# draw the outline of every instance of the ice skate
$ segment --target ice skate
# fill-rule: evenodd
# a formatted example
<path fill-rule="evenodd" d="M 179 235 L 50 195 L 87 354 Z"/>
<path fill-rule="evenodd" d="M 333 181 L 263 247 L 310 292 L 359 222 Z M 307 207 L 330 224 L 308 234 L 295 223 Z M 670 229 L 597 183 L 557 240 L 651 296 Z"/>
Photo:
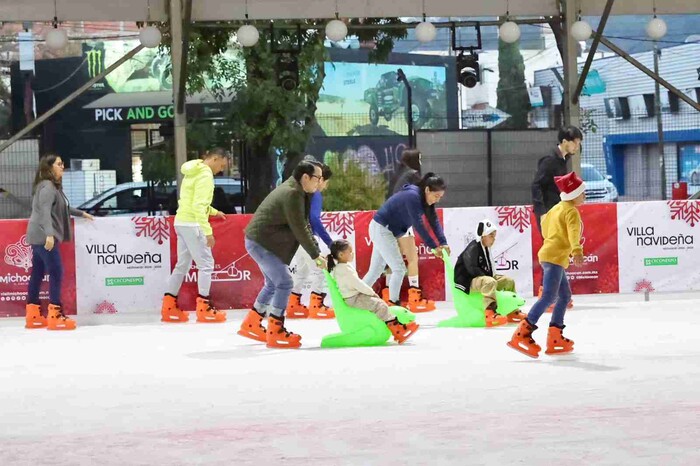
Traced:
<path fill-rule="evenodd" d="M 381 292 L 381 296 L 382 300 L 386 302 L 388 305 L 392 305 L 390 303 L 390 298 L 389 289 L 387 288 L 383 288 Z"/>
<path fill-rule="evenodd" d="M 563 354 L 572 352 L 574 349 L 574 341 L 563 336 L 563 330 L 565 326 L 560 327 L 554 326 L 550 326 L 548 331 L 547 346 L 545 353 L 550 355 L 557 354 Z"/>
<path fill-rule="evenodd" d="M 197 322 L 202 323 L 221 323 L 225 322 L 227 317 L 225 311 L 215 309 L 211 304 L 209 299 L 201 296 L 198 296 L 196 300 L 196 306 Z"/>
<path fill-rule="evenodd" d="M 402 344 L 409 338 L 418 330 L 419 326 L 415 321 L 407 324 L 401 324 L 397 319 L 389 321 L 385 323 L 391 332 L 394 339 L 398 344 Z"/>
<path fill-rule="evenodd" d="M 316 319 L 331 319 L 335 317 L 334 310 L 324 305 L 324 301 L 326 294 L 322 294 L 314 292 L 312 292 L 310 296 L 310 302 L 308 310 L 309 314 L 309 318 Z"/>
<path fill-rule="evenodd" d="M 162 302 L 161 317 L 161 322 L 188 322 L 189 318 L 187 312 L 181 310 L 177 305 L 177 297 L 168 293 L 166 293 L 163 298 Z"/>
<path fill-rule="evenodd" d="M 293 319 L 298 318 L 309 318 L 309 309 L 301 303 L 301 294 L 292 292 L 289 298 L 287 308 L 285 312 L 287 318 Z"/>
<path fill-rule="evenodd" d="M 415 287 L 410 287 L 408 291 L 408 301 L 405 306 L 411 311 L 415 313 L 422 312 L 429 312 L 435 310 L 435 305 L 434 301 L 426 299 L 422 297 L 422 289 Z"/>
<path fill-rule="evenodd" d="M 287 331 L 284 325 L 284 317 L 269 316 L 268 321 L 267 337 L 266 339 L 268 348 L 299 348 L 301 345 L 300 340 L 302 339 L 300 335 Z"/>
<path fill-rule="evenodd" d="M 47 322 L 48 330 L 74 330 L 76 327 L 76 322 L 72 319 L 69 318 L 64 315 L 61 307 L 53 304 L 49 304 L 48 309 L 48 315 Z"/>
<path fill-rule="evenodd" d="M 264 314 L 261 314 L 254 308 L 248 312 L 241 325 L 237 333 L 241 336 L 262 342 L 267 342 L 267 330 L 262 324 L 264 318 Z"/>
<path fill-rule="evenodd" d="M 519 310 L 516 310 L 506 315 L 508 323 L 518 323 L 524 320 L 527 316 L 526 314 Z"/>
<path fill-rule="evenodd" d="M 536 343 L 532 337 L 532 332 L 537 329 L 537 326 L 531 324 L 526 320 L 522 320 L 515 331 L 511 339 L 507 344 L 508 346 L 525 355 L 534 358 L 538 358 L 541 347 Z"/>
<path fill-rule="evenodd" d="M 498 326 L 505 325 L 508 321 L 507 317 L 497 314 L 495 310 L 491 308 L 487 308 L 485 311 L 485 317 L 486 327 L 494 327 Z"/>
<path fill-rule="evenodd" d="M 47 327 L 47 319 L 41 315 L 40 306 L 35 304 L 27 304 L 25 308 L 26 310 L 26 315 L 25 317 L 26 321 L 25 328 L 29 329 L 42 328 Z"/>

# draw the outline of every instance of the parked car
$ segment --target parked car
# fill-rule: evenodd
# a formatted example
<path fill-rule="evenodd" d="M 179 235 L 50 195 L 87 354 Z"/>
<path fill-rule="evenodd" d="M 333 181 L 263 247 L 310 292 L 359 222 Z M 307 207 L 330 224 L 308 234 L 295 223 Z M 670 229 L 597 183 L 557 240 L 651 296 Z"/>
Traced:
<path fill-rule="evenodd" d="M 689 197 L 689 199 L 694 200 L 700 200 L 700 190 L 699 190 Z"/>
<path fill-rule="evenodd" d="M 586 202 L 593 203 L 618 202 L 619 195 L 615 185 L 611 182 L 612 176 L 603 176 L 592 164 L 581 164 L 582 178 L 586 184 Z"/>
<path fill-rule="evenodd" d="M 133 216 L 155 214 L 167 214 L 174 215 L 177 209 L 177 191 L 175 182 L 165 185 L 151 186 L 146 182 L 132 182 L 120 184 L 83 203 L 78 208 L 95 216 Z M 228 214 L 242 212 L 242 207 L 244 203 L 241 180 L 221 177 L 215 177 L 215 185 L 214 198 L 212 202 L 213 207 Z"/>

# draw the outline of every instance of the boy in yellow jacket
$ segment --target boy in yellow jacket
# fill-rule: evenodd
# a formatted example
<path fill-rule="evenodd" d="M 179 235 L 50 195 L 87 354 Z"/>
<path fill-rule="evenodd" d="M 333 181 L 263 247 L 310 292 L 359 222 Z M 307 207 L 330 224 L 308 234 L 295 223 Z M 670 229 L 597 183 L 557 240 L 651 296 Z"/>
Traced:
<path fill-rule="evenodd" d="M 198 296 L 196 302 L 197 322 L 223 322 L 227 319 L 225 312 L 216 310 L 210 305 L 209 296 L 214 262 L 212 251 L 215 241 L 209 219 L 210 215 L 225 218 L 225 214 L 211 207 L 214 190 L 214 175 L 225 169 L 228 162 L 227 152 L 219 148 L 208 151 L 201 159 L 187 161 L 181 166 L 183 178 L 174 226 L 177 237 L 177 263 L 168 281 L 167 291 L 164 295 L 161 314 L 163 322 L 187 322 L 188 315 L 177 307 L 177 295 L 184 279 L 190 268 L 193 258 L 198 268 Z"/>
<path fill-rule="evenodd" d="M 554 303 L 554 308 L 548 334 L 546 354 L 559 354 L 573 351 L 574 342 L 564 337 L 562 331 L 565 327 L 563 322 L 566 309 L 571 297 L 571 292 L 566 272 L 572 256 L 574 265 L 579 266 L 583 264 L 583 249 L 581 243 L 581 218 L 577 207 L 585 202 L 585 184 L 574 172 L 564 176 L 555 177 L 555 182 L 560 191 L 561 201 L 542 217 L 542 230 L 544 242 L 538 254 L 543 270 L 543 291 L 541 296 L 515 331 L 508 346 L 530 357 L 537 358 L 542 348 L 532 339 L 532 332 L 537 329 L 537 321 L 550 305 Z"/>

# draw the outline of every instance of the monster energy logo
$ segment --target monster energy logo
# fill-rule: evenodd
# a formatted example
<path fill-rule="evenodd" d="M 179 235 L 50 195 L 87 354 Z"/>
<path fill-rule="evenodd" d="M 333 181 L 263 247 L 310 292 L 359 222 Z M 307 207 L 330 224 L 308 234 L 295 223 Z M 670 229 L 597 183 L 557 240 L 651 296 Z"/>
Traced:
<path fill-rule="evenodd" d="M 94 78 L 97 75 L 103 71 L 102 66 L 102 57 L 103 51 L 96 49 L 91 49 L 86 51 L 86 55 L 88 68 L 88 74 L 90 78 Z"/>

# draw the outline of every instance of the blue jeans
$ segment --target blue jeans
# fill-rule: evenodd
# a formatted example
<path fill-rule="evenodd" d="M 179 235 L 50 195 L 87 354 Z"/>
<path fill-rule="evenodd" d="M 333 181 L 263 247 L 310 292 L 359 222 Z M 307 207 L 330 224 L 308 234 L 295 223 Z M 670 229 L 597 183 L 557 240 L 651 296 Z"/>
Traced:
<path fill-rule="evenodd" d="M 551 304 L 555 302 L 552 318 L 549 325 L 559 327 L 563 326 L 565 312 L 572 295 L 565 269 L 558 265 L 542 261 L 541 265 L 543 269 L 543 288 L 542 295 L 528 313 L 527 319 L 529 323 L 536 325 L 538 320 Z"/>
<path fill-rule="evenodd" d="M 57 241 L 52 251 L 47 251 L 43 245 L 32 245 L 32 269 L 28 286 L 28 296 L 27 300 L 28 304 L 40 304 L 39 298 L 41 285 L 47 271 L 49 275 L 49 300 L 51 304 L 61 306 L 61 292 L 63 273 L 63 268 L 59 248 L 59 244 Z"/>
<path fill-rule="evenodd" d="M 277 256 L 246 236 L 245 241 L 246 249 L 252 258 L 255 260 L 264 276 L 265 282 L 263 287 L 256 299 L 255 306 L 256 310 L 260 313 L 268 313 L 280 318 L 284 316 L 288 301 L 294 285 L 293 280 L 288 265 L 281 261 Z"/>

